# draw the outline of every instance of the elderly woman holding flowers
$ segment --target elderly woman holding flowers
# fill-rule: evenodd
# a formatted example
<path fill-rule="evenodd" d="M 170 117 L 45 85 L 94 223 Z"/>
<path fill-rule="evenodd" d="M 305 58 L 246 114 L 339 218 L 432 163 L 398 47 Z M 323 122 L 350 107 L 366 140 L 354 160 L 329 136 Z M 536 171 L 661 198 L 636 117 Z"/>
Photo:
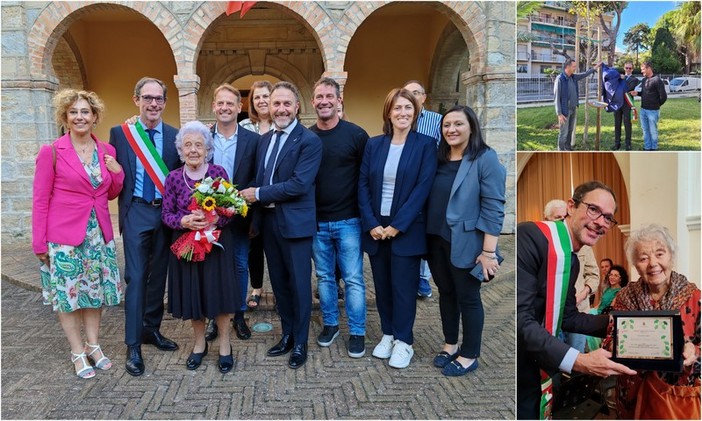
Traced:
<path fill-rule="evenodd" d="M 234 260 L 225 250 L 233 250 L 229 231 L 216 229 L 228 224 L 233 213 L 245 213 L 244 201 L 236 196 L 236 190 L 224 179 L 228 176 L 224 168 L 208 163 L 213 153 L 213 142 L 208 128 L 198 120 L 186 124 L 181 128 L 176 139 L 176 147 L 184 166 L 173 171 L 166 178 L 162 212 L 162 221 L 174 230 L 173 243 L 168 278 L 168 310 L 174 317 L 192 321 L 195 345 L 186 363 L 187 369 L 193 370 L 199 367 L 209 348 L 205 339 L 205 317 L 215 319 L 220 327 L 220 339 L 218 369 L 224 374 L 232 370 L 233 362 L 228 326 L 233 313 L 241 306 L 239 288 L 235 278 Z"/>

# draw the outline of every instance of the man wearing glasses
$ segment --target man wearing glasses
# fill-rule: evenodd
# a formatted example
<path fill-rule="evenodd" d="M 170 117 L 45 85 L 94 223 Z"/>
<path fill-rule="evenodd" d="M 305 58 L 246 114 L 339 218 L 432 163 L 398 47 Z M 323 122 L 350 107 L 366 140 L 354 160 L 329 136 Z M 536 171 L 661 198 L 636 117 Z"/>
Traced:
<path fill-rule="evenodd" d="M 418 80 L 410 80 L 405 83 L 403 87 L 411 92 L 420 105 L 421 111 L 418 117 L 416 130 L 417 132 L 434 138 L 438 144 L 441 138 L 441 114 L 428 110 L 424 106 L 427 96 L 423 86 Z M 427 261 L 422 259 L 420 263 L 419 285 L 418 287 L 417 296 L 423 298 L 428 298 L 432 296 L 432 291 L 430 283 L 431 273 Z"/>
<path fill-rule="evenodd" d="M 125 297 L 125 342 L 128 347 L 125 368 L 130 375 L 136 376 L 143 375 L 145 368 L 141 351 L 141 344 L 151 344 L 164 351 L 174 351 L 179 348 L 175 342 L 161 335 L 160 328 L 164 310 L 164 298 L 171 232 L 161 223 L 162 184 L 167 172 L 177 167 L 180 163 L 174 140 L 179 130 L 162 122 L 162 114 L 166 104 L 167 87 L 161 80 L 145 77 L 136 82 L 133 100 L 139 111 L 138 123 L 113 127 L 110 132 L 110 144 L 116 148 L 116 159 L 125 171 L 124 186 L 119 196 L 119 229 L 123 239 L 125 259 L 125 279 L 127 286 Z"/>
<path fill-rule="evenodd" d="M 591 247 L 617 223 L 613 215 L 616 210 L 616 197 L 609 187 L 597 181 L 590 181 L 578 186 L 567 203 L 567 216 L 563 221 L 527 222 L 519 224 L 517 233 L 517 419 L 550 419 L 553 394 L 551 376 L 560 371 L 570 373 L 574 371 L 604 377 L 611 375 L 626 374 L 634 376 L 635 372 L 610 360 L 611 354 L 603 348 L 584 354 L 557 339 L 562 330 L 601 337 L 605 336 L 609 318 L 606 314 L 597 316 L 581 313 L 576 308 L 575 282 L 579 271 L 579 263 L 576 253 L 585 245 Z"/>
<path fill-rule="evenodd" d="M 631 136 L 632 132 L 631 117 L 631 108 L 625 100 L 623 106 L 614 112 L 614 120 L 615 124 L 614 128 L 615 132 L 615 144 L 613 150 L 619 150 L 621 147 L 621 126 L 623 121 L 625 132 L 625 147 L 627 151 L 631 151 Z M 624 66 L 625 73 L 622 77 L 627 85 L 631 79 L 634 78 L 632 74 L 633 70 L 633 64 L 630 62 L 626 62 Z"/>

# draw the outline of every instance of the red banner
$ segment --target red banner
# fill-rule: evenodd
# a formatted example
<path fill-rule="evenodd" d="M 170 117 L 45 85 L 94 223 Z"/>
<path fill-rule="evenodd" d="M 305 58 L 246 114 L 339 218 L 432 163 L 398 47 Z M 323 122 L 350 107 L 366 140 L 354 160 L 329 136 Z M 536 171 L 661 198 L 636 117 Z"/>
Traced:
<path fill-rule="evenodd" d="M 226 14 L 228 16 L 239 11 L 240 11 L 240 18 L 243 18 L 246 13 L 255 5 L 256 1 L 229 1 L 227 5 Z"/>

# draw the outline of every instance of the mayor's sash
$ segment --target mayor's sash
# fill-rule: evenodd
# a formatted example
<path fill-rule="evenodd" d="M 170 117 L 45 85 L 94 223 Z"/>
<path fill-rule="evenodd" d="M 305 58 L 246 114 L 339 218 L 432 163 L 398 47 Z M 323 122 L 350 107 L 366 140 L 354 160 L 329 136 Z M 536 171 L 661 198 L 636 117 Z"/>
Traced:
<path fill-rule="evenodd" d="M 563 221 L 547 222 L 536 222 L 537 226 L 548 240 L 546 292 L 546 307 L 544 325 L 549 334 L 557 337 L 560 333 L 562 320 L 571 272 L 572 243 L 568 229 Z M 542 393 L 540 401 L 540 419 L 552 419 L 553 388 L 552 379 L 545 371 L 541 369 L 541 389 Z"/>
<path fill-rule="evenodd" d="M 126 138 L 130 146 L 143 166 L 146 173 L 152 181 L 159 192 L 163 197 L 165 178 L 169 171 L 165 163 L 162 158 L 158 153 L 155 146 L 150 140 L 148 135 L 138 120 L 134 125 L 123 123 L 121 127 Z"/>

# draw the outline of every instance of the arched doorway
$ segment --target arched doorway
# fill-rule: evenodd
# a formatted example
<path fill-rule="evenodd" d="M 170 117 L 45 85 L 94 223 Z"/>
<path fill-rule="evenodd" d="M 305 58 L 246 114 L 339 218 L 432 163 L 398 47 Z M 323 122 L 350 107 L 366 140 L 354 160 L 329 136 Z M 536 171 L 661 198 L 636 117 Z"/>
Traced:
<path fill-rule="evenodd" d="M 382 126 L 382 108 L 385 97 L 391 89 L 402 86 L 407 80 L 416 79 L 423 83 L 427 92 L 426 107 L 439 112 L 442 103 L 452 96 L 447 94 L 456 92 L 456 76 L 449 79 L 438 77 L 441 72 L 438 64 L 445 62 L 450 52 L 444 48 L 445 43 L 454 41 L 446 34 L 457 33 L 465 60 L 469 59 L 467 46 L 455 24 L 451 20 L 448 12 L 435 3 L 425 2 L 403 2 L 386 5 L 371 13 L 358 28 L 350 42 L 345 62 L 348 78 L 344 92 L 345 111 L 351 120 L 364 127 L 370 135 L 380 134 Z M 423 28 L 419 32 L 412 28 Z M 453 101 L 459 97 L 455 93 Z"/>
<path fill-rule="evenodd" d="M 270 81 L 287 80 L 296 85 L 301 93 L 301 119 L 304 125 L 310 125 L 315 118 L 311 105 L 312 86 L 324 71 L 321 50 L 307 23 L 302 23 L 294 12 L 284 7 L 271 3 L 257 3 L 242 20 L 234 15 L 228 17 L 223 14 L 212 22 L 203 36 L 197 59 L 196 71 L 200 79 L 200 90 L 198 94 L 199 118 L 205 120 L 214 119 L 211 110 L 212 93 L 217 86 L 225 82 L 235 82 L 235 86 L 241 90 L 248 90 L 253 80 L 265 79 Z"/>

